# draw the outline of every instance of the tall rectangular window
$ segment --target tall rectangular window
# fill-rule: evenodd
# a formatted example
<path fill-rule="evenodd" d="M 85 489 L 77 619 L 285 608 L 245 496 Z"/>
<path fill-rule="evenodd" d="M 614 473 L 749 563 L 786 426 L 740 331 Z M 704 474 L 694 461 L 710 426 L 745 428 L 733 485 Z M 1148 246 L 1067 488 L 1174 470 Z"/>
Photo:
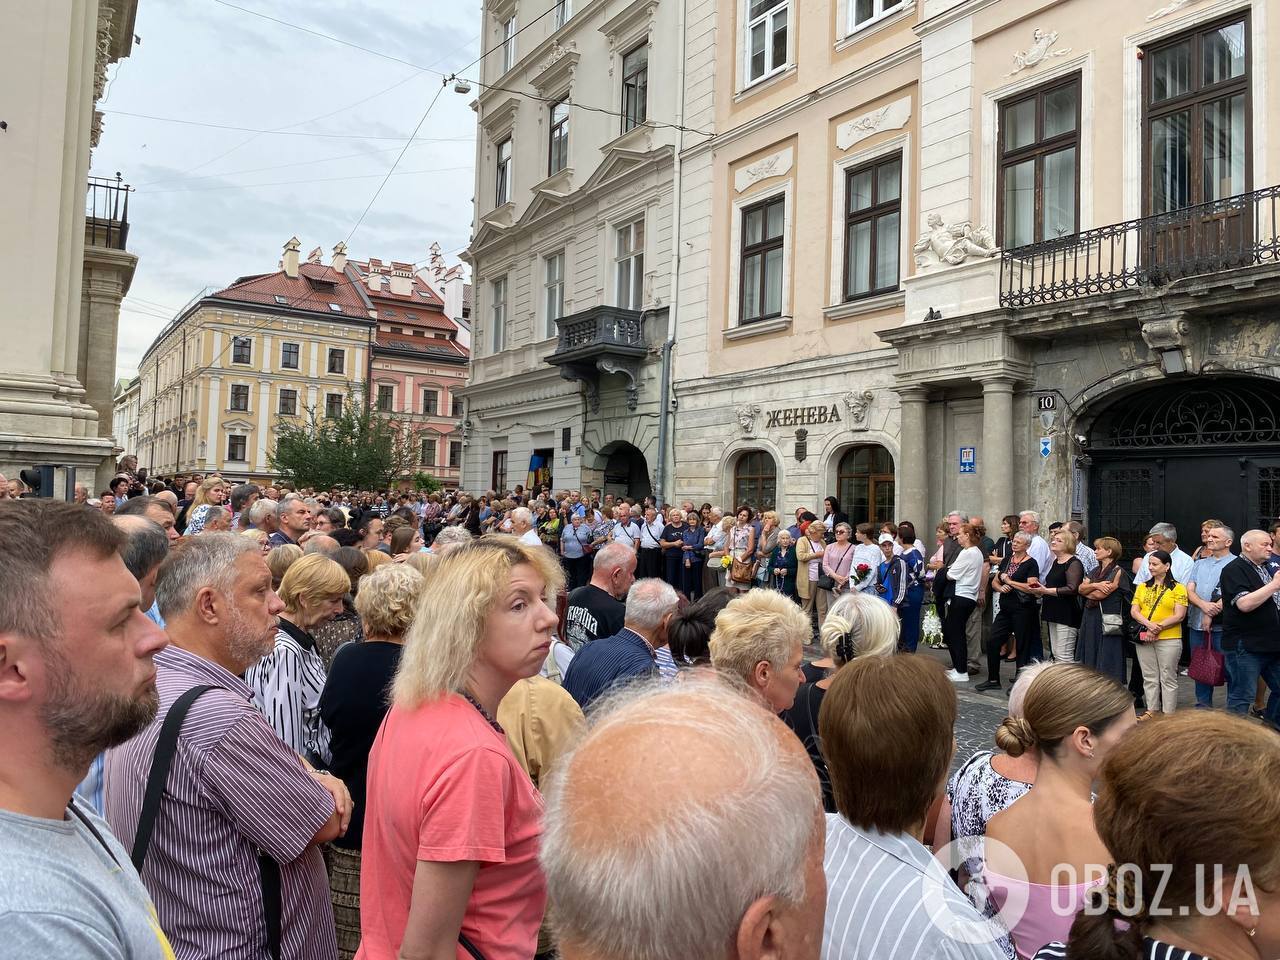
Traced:
<path fill-rule="evenodd" d="M 550 119 L 549 136 L 549 153 L 548 176 L 555 174 L 566 167 L 568 160 L 569 108 L 567 102 L 559 101 L 549 108 Z"/>
<path fill-rule="evenodd" d="M 234 462 L 246 462 L 247 454 L 247 438 L 242 435 L 233 435 L 228 437 L 227 454 L 226 460 Z"/>
<path fill-rule="evenodd" d="M 624 309 L 640 310 L 643 302 L 644 266 L 644 218 L 616 228 L 615 243 L 615 254 L 616 306 Z"/>
<path fill-rule="evenodd" d="M 293 416 L 297 414 L 297 403 L 298 395 L 296 390 L 292 389 L 282 388 L 279 393 L 278 406 L 278 415 Z"/>
<path fill-rule="evenodd" d="M 1000 245 L 1010 248 L 1071 235 L 1078 231 L 1079 134 L 1080 124 L 1080 78 L 1078 74 L 1015 96 L 1000 103 L 999 162 Z"/>
<path fill-rule="evenodd" d="M 232 362 L 239 364 L 250 364 L 252 361 L 252 338 L 245 336 L 237 336 L 233 338 Z"/>
<path fill-rule="evenodd" d="M 341 417 L 343 409 L 343 394 L 327 393 L 325 400 L 325 416 L 330 419 Z"/>
<path fill-rule="evenodd" d="M 626 132 L 645 122 L 647 115 L 648 44 L 642 44 L 624 55 L 622 63 L 622 132 Z"/>
<path fill-rule="evenodd" d="M 1159 43 L 1144 50 L 1145 189 L 1148 213 L 1154 215 L 1249 192 L 1250 127 L 1248 114 L 1251 91 L 1251 71 L 1248 15 L 1238 13 L 1227 19 Z"/>
<path fill-rule="evenodd" d="M 463 405 L 463 398 L 454 396 L 451 401 L 451 416 L 456 419 L 462 418 L 464 410 Z"/>
<path fill-rule="evenodd" d="M 850 170 L 846 175 L 846 206 L 844 280 L 844 300 L 895 290 L 899 282 L 901 182 L 901 154 L 896 154 Z"/>
<path fill-rule="evenodd" d="M 510 136 L 498 144 L 495 174 L 495 206 L 500 206 L 508 202 L 511 198 L 511 182 L 512 142 Z"/>
<path fill-rule="evenodd" d="M 462 458 L 462 443 L 459 441 L 451 441 L 449 447 L 449 466 L 452 468 L 457 468 L 461 466 Z"/>
<path fill-rule="evenodd" d="M 745 45 L 746 49 L 746 83 L 750 84 L 781 70 L 787 66 L 789 0 L 747 0 L 747 15 Z"/>
<path fill-rule="evenodd" d="M 328 352 L 328 364 L 327 368 L 329 373 L 341 374 L 345 372 L 345 351 L 339 348 L 330 348 Z"/>
<path fill-rule="evenodd" d="M 393 403 L 394 387 L 391 385 L 379 385 L 377 391 L 377 409 L 382 412 L 391 412 L 393 408 Z"/>
<path fill-rule="evenodd" d="M 425 466 L 435 467 L 436 463 L 437 439 L 434 436 L 421 440 L 421 464 Z"/>
<path fill-rule="evenodd" d="M 556 335 L 557 329 L 555 321 L 564 316 L 564 275 L 565 255 L 562 250 L 544 258 L 544 291 L 546 322 L 545 331 L 547 338 Z"/>
<path fill-rule="evenodd" d="M 507 295 L 507 281 L 506 276 L 493 281 L 491 285 L 491 353 L 501 352 L 505 347 Z"/>
<path fill-rule="evenodd" d="M 903 5 L 903 0 L 849 0 L 849 12 L 850 18 L 849 29 L 850 33 L 868 26 L 901 9 Z"/>
<path fill-rule="evenodd" d="M 517 31 L 515 15 L 501 22 L 502 69 L 503 75 L 511 70 L 515 64 L 516 59 L 515 48 L 516 43 L 515 36 Z"/>
<path fill-rule="evenodd" d="M 248 412 L 249 408 L 249 385 L 234 384 L 231 386 L 230 409 L 234 411 Z"/>
<path fill-rule="evenodd" d="M 439 392 L 433 389 L 427 389 L 423 391 L 423 412 L 425 415 L 436 416 L 439 412 Z"/>
<path fill-rule="evenodd" d="M 739 321 L 744 324 L 779 317 L 782 311 L 785 197 L 779 195 L 743 209 L 740 272 Z"/>
<path fill-rule="evenodd" d="M 493 451 L 492 456 L 491 483 L 490 488 L 500 494 L 506 491 L 507 473 L 507 451 Z"/>
<path fill-rule="evenodd" d="M 555 4 L 553 16 L 553 30 L 557 30 L 564 26 L 568 21 L 570 14 L 570 7 L 569 0 L 554 0 Z"/>
<path fill-rule="evenodd" d="M 299 369 L 300 348 L 298 343 L 282 342 L 281 363 L 283 369 Z"/>

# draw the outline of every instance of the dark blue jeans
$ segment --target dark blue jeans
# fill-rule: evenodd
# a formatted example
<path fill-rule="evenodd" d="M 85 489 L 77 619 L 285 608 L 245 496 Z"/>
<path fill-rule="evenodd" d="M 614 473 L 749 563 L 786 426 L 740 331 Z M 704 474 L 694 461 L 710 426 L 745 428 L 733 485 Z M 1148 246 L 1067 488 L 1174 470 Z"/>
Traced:
<path fill-rule="evenodd" d="M 1196 708 L 1213 709 L 1213 695 L 1215 687 L 1196 681 L 1195 686 Z M 1205 644 L 1205 634 L 1204 630 L 1190 629 L 1189 634 L 1190 647 L 1193 656 L 1195 650 Z M 1221 628 L 1211 630 L 1212 648 L 1220 653 L 1223 652 L 1222 643 Z M 1228 690 L 1230 687 L 1229 673 L 1230 667 L 1230 660 L 1224 657 L 1228 673 Z"/>
<path fill-rule="evenodd" d="M 1228 670 L 1228 686 L 1227 709 L 1231 712 L 1247 716 L 1255 698 L 1257 682 L 1260 677 L 1266 684 L 1274 697 L 1280 693 L 1280 653 L 1256 654 L 1238 648 L 1226 655 Z"/>

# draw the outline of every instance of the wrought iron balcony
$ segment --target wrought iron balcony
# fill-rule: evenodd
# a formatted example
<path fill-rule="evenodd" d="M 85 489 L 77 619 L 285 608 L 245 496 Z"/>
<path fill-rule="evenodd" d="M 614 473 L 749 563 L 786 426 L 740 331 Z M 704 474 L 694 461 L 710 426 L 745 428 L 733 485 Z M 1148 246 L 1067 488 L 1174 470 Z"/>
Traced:
<path fill-rule="evenodd" d="M 121 175 L 117 173 L 115 179 L 92 177 L 88 180 L 85 229 L 87 245 L 120 250 L 126 250 L 129 226 L 128 217 L 128 196 L 132 189 L 129 185 L 123 184 Z"/>
<path fill-rule="evenodd" d="M 644 313 L 610 306 L 598 306 L 557 320 L 558 340 L 556 351 L 547 358 L 547 362 L 560 367 L 562 378 L 582 382 L 593 412 L 599 410 L 599 378 L 603 373 L 620 373 L 628 377 L 627 408 L 634 411 L 638 402 L 638 381 L 641 363 L 648 351 L 644 335 Z"/>
<path fill-rule="evenodd" d="M 1257 191 L 1085 231 L 1077 234 L 1002 251 L 1000 302 L 1005 307 L 1027 307 L 1116 292 L 1144 286 L 1162 286 L 1180 279 L 1214 274 L 1280 260 L 1280 186 L 1271 186 Z"/>

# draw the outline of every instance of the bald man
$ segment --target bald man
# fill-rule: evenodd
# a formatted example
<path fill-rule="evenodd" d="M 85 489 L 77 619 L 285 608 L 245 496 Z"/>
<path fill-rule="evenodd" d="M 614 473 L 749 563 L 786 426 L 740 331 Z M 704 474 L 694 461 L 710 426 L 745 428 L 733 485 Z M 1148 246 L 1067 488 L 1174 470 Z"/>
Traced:
<path fill-rule="evenodd" d="M 712 676 L 673 685 L 632 688 L 596 711 L 594 727 L 579 747 L 556 767 L 549 790 L 541 857 L 564 960 L 653 960 L 673 956 L 717 960 L 816 960 L 821 946 L 826 889 L 823 867 L 825 824 L 814 766 L 796 736 L 771 714 Z M 678 810 L 675 816 L 639 817 L 641 811 Z M 689 891 L 698 891 L 696 905 L 687 900 Z"/>

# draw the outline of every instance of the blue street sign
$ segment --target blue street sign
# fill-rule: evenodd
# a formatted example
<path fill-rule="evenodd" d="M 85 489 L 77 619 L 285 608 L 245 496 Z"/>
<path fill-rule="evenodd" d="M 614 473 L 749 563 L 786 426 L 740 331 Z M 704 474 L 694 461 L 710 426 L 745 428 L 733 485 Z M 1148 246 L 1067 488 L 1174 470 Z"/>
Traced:
<path fill-rule="evenodd" d="M 1050 457 L 1052 450 L 1052 437 L 1040 437 L 1040 455 L 1042 459 L 1047 459 Z"/>
<path fill-rule="evenodd" d="M 976 474 L 976 447 L 969 446 L 959 448 L 959 472 L 962 474 Z"/>

